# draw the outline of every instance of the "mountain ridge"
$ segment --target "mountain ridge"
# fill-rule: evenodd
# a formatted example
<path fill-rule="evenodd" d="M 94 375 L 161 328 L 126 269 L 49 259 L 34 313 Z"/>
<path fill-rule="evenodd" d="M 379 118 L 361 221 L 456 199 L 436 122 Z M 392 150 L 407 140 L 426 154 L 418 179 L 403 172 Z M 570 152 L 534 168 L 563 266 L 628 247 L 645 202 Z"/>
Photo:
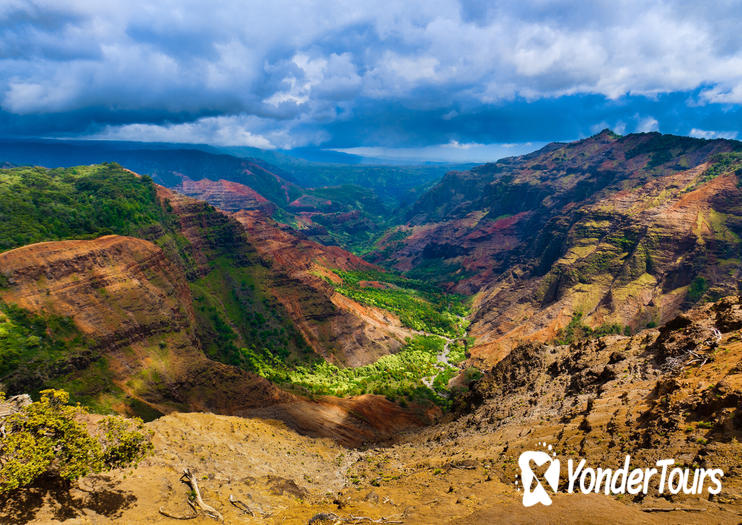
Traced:
<path fill-rule="evenodd" d="M 624 136 L 604 131 L 593 137 L 569 144 L 553 144 L 525 156 L 509 158 L 465 172 L 450 172 L 411 208 L 408 222 L 386 234 L 369 259 L 415 276 L 430 276 L 456 292 L 477 293 L 470 333 L 478 339 L 473 354 L 477 360 L 499 359 L 515 344 L 528 338 L 545 341 L 555 338 L 573 321 L 593 329 L 637 330 L 649 323 L 662 324 L 706 294 L 712 298 L 736 292 L 740 268 L 740 242 L 742 214 L 739 174 L 742 143 L 723 139 L 713 141 L 649 133 Z"/>
<path fill-rule="evenodd" d="M 404 409 L 379 396 L 359 396 L 342 399 L 327 397 L 315 402 L 282 390 L 247 370 L 252 355 L 278 355 L 286 364 L 319 361 L 322 354 L 341 363 L 355 352 L 363 363 L 400 348 L 408 332 L 399 327 L 388 336 L 385 325 L 357 313 L 364 309 L 352 301 L 333 301 L 334 289 L 307 271 L 291 276 L 255 248 L 258 237 L 248 236 L 240 222 L 206 204 L 177 194 L 116 165 L 47 171 L 36 168 L 17 168 L 1 174 L 13 201 L 1 200 L 0 212 L 39 233 L 35 239 L 84 236 L 87 240 L 58 240 L 29 244 L 0 253 L 0 301 L 22 311 L 21 320 L 32 316 L 31 327 L 52 318 L 70 319 L 85 339 L 76 339 L 68 354 L 35 355 L 36 338 L 48 339 L 50 328 L 20 340 L 30 350 L 21 356 L 4 387 L 11 392 L 34 392 L 51 384 L 67 387 L 79 399 L 99 408 L 152 417 L 174 410 L 196 409 L 245 414 L 254 409 L 286 421 L 310 433 L 328 434 L 346 443 L 360 444 L 364 440 L 381 439 L 402 426 L 422 424 L 437 411 L 428 407 Z M 86 192 L 114 194 L 116 186 L 137 188 L 129 198 L 117 201 L 121 209 L 133 210 L 134 222 L 117 213 L 96 215 L 106 207 L 91 207 L 92 217 L 79 224 L 57 224 L 58 218 L 29 207 L 23 214 L 3 206 L 23 199 L 23 190 L 34 192 L 34 200 L 53 207 L 66 200 L 63 191 L 73 192 L 80 201 L 87 202 Z M 309 246 L 307 265 L 326 257 L 326 262 L 350 269 L 366 263 L 339 248 L 327 249 L 309 240 L 301 241 L 284 231 L 289 241 Z M 292 313 L 275 296 L 278 289 L 282 298 L 296 296 L 303 309 Z M 264 228 L 267 243 L 281 229 L 276 225 Z M 357 353 L 362 344 L 378 344 L 376 352 Z M 5 240 L 22 244 L 26 243 L 9 229 Z M 139 237 L 98 235 L 112 229 Z M 400 423 L 387 428 L 377 411 Z M 44 181 L 39 192 L 25 185 L 28 181 Z M 301 256 L 285 252 L 286 260 L 302 262 Z M 311 345 L 303 337 L 320 327 Z M 334 315 L 336 328 L 320 329 Z M 261 215 L 255 221 L 270 221 Z"/>
<path fill-rule="evenodd" d="M 414 199 L 421 189 L 443 174 L 445 167 L 328 165 L 310 162 L 292 162 L 281 156 L 263 156 L 269 159 L 233 154 L 228 150 L 200 145 L 106 141 L 72 141 L 48 139 L 0 139 L 0 160 L 15 165 L 41 165 L 50 168 L 117 162 L 135 172 L 151 176 L 158 183 L 230 211 L 259 208 L 263 209 L 276 219 L 293 226 L 325 244 L 336 244 L 359 252 L 380 233 L 392 215 L 392 209 Z M 348 191 L 340 192 L 335 189 L 342 185 L 353 188 L 354 198 L 348 198 Z M 280 166 L 270 163 L 271 159 L 279 161 Z"/>

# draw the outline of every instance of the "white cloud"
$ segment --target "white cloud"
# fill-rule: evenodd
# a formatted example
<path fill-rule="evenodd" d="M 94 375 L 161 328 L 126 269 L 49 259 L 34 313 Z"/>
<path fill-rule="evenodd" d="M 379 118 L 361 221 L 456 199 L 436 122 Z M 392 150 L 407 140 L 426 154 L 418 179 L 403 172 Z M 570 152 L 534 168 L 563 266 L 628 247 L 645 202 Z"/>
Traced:
<path fill-rule="evenodd" d="M 418 161 L 422 159 L 433 162 L 453 162 L 466 163 L 493 162 L 501 158 L 528 153 L 542 147 L 544 143 L 531 142 L 512 144 L 483 144 L 471 143 L 461 144 L 455 141 L 449 143 L 413 148 L 361 147 L 333 149 L 337 151 L 367 157 L 391 161 Z"/>
<path fill-rule="evenodd" d="M 738 131 L 723 131 L 705 130 L 694 128 L 690 131 L 689 135 L 693 137 L 707 139 L 736 139 L 738 135 Z"/>
<path fill-rule="evenodd" d="M 482 144 L 475 143 L 461 143 L 457 140 L 453 140 L 447 144 L 442 146 L 444 148 L 450 148 L 467 150 L 476 147 L 481 147 Z"/>
<path fill-rule="evenodd" d="M 275 145 L 266 137 L 250 132 L 245 127 L 250 124 L 245 119 L 236 117 L 210 117 L 188 123 L 164 125 L 144 124 L 132 124 L 109 127 L 99 133 L 88 137 L 96 139 L 121 140 L 148 142 L 164 142 L 219 145 L 224 146 L 247 146 L 265 149 L 275 149 Z"/>
<path fill-rule="evenodd" d="M 592 134 L 596 134 L 605 129 L 609 129 L 620 135 L 625 135 L 627 128 L 627 124 L 621 120 L 611 123 L 604 120 L 589 127 Z"/>
<path fill-rule="evenodd" d="M 286 141 L 286 134 L 313 136 L 301 130 L 302 124 L 348 118 L 360 97 L 389 101 L 402 105 L 444 109 L 451 120 L 461 113 L 450 110 L 458 105 L 495 104 L 518 97 L 534 100 L 573 94 L 597 94 L 616 100 L 627 94 L 649 95 L 698 89 L 698 104 L 742 104 L 742 51 L 738 37 L 742 13 L 734 1 L 709 9 L 701 3 L 621 1 L 569 2 L 477 2 L 450 0 L 393 1 L 329 0 L 321 3 L 305 0 L 199 2 L 195 0 L 53 1 L 14 0 L 0 5 L 0 109 L 16 115 L 41 115 L 94 109 L 97 121 L 110 124 L 103 133 L 122 136 L 134 133 L 179 137 L 215 136 L 226 142 Z M 650 118 L 638 123 L 637 130 L 657 130 L 658 122 Z M 260 119 L 259 130 L 243 124 L 250 118 Z M 205 120 L 221 114 L 227 120 Z M 221 136 L 213 127 L 225 125 Z M 165 124 L 187 120 L 191 124 Z"/>
<path fill-rule="evenodd" d="M 125 95 L 132 84 L 138 90 L 140 78 L 152 81 L 152 91 L 199 86 L 207 95 L 209 90 L 249 90 L 264 79 L 264 67 L 289 54 L 297 70 L 263 98 L 271 103 L 283 99 L 306 103 L 311 88 L 326 79 L 332 60 L 363 65 L 360 78 L 353 65 L 348 75 L 356 85 L 361 78 L 379 94 L 409 89 L 427 83 L 458 82 L 515 86 L 513 91 L 534 96 L 554 96 L 566 93 L 599 93 L 613 98 L 625 93 L 651 93 L 690 89 L 706 84 L 715 84 L 703 92 L 706 101 L 742 101 L 742 50 L 721 49 L 716 16 L 701 10 L 692 13 L 671 3 L 611 2 L 616 11 L 600 9 L 588 14 L 569 6 L 569 24 L 554 12 L 532 12 L 507 3 L 492 17 L 474 21 L 464 20 L 458 2 L 451 0 L 432 2 L 329 2 L 325 3 L 276 1 L 269 3 L 231 1 L 209 4 L 190 2 L 129 0 L 102 4 L 81 1 L 71 2 L 66 12 L 77 17 L 58 32 L 44 32 L 40 19 L 30 36 L 29 49 L 35 48 L 33 39 L 45 41 L 45 48 L 36 51 L 49 55 L 52 40 L 59 46 L 72 34 L 88 33 L 86 41 L 76 37 L 76 46 L 101 49 L 102 57 L 81 63 L 64 61 L 43 63 L 45 56 L 0 58 L 0 70 L 17 85 L 52 86 L 61 71 L 80 68 L 91 73 L 88 82 L 82 82 L 70 98 L 106 86 L 106 76 L 120 85 L 119 95 Z M 3 108 L 13 111 L 17 106 L 17 93 L 6 82 Z M 373 28 L 365 36 L 354 34 L 359 24 Z M 12 26 L 0 40 L 9 41 L 15 33 Z M 325 51 L 326 46 L 347 48 L 340 53 Z M 38 112 L 48 110 L 42 98 L 37 105 Z M 721 30 L 736 31 L 735 27 L 722 26 Z M 27 67 L 32 60 L 41 67 Z"/>
<path fill-rule="evenodd" d="M 735 85 L 718 85 L 711 88 L 705 89 L 700 93 L 701 100 L 712 103 L 734 104 L 738 104 L 742 103 L 742 82 Z M 742 67 L 742 64 L 737 64 L 737 67 Z"/>
<path fill-rule="evenodd" d="M 643 119 L 639 122 L 636 128 L 636 132 L 654 132 L 659 131 L 659 122 L 655 118 L 650 116 Z"/>

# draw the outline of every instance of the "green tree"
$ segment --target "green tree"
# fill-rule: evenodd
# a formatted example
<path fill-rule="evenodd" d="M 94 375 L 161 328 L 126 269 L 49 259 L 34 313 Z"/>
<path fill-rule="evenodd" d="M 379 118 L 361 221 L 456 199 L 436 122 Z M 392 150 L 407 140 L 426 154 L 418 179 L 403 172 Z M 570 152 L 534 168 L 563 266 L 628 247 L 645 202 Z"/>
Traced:
<path fill-rule="evenodd" d="M 49 475 L 71 481 L 86 475 L 136 464 L 152 450 L 151 434 L 138 419 L 129 420 L 119 417 L 105 417 L 96 425 L 88 424 L 85 419 L 87 412 L 83 407 L 69 405 L 69 393 L 59 390 L 43 390 L 39 400 L 4 418 L 0 435 L 0 493 L 30 485 L 42 475 Z M 5 398 L 4 394 L 0 392 L 0 399 Z"/>

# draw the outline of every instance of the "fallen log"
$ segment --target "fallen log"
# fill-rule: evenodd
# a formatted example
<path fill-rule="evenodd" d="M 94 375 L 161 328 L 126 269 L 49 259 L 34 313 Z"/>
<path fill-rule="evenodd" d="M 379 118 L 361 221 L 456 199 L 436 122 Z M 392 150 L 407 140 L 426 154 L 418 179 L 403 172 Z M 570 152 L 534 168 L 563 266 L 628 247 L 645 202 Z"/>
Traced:
<path fill-rule="evenodd" d="M 676 511 L 691 512 L 701 512 L 705 509 L 696 508 L 682 507 L 649 507 L 640 509 L 644 512 L 672 512 Z"/>
<path fill-rule="evenodd" d="M 199 487 L 195 476 L 190 469 L 186 468 L 180 480 L 190 485 L 193 492 L 195 505 L 206 515 L 218 521 L 223 521 L 224 519 L 221 513 L 214 508 L 203 501 Z"/>

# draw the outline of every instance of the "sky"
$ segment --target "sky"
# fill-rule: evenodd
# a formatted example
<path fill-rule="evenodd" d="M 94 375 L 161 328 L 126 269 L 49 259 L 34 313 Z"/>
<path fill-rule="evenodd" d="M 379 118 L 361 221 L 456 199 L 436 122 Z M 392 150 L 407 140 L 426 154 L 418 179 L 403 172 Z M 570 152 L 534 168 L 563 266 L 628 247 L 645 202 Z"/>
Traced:
<path fill-rule="evenodd" d="M 84 138 L 195 143 L 275 149 L 314 147 L 388 158 L 470 161 L 477 162 L 532 150 L 545 142 L 581 139 L 608 127 L 619 133 L 654 131 L 707 138 L 742 138 L 742 1 L 699 2 L 488 0 L 307 1 L 71 0 L 0 0 L 0 136 Z"/>

